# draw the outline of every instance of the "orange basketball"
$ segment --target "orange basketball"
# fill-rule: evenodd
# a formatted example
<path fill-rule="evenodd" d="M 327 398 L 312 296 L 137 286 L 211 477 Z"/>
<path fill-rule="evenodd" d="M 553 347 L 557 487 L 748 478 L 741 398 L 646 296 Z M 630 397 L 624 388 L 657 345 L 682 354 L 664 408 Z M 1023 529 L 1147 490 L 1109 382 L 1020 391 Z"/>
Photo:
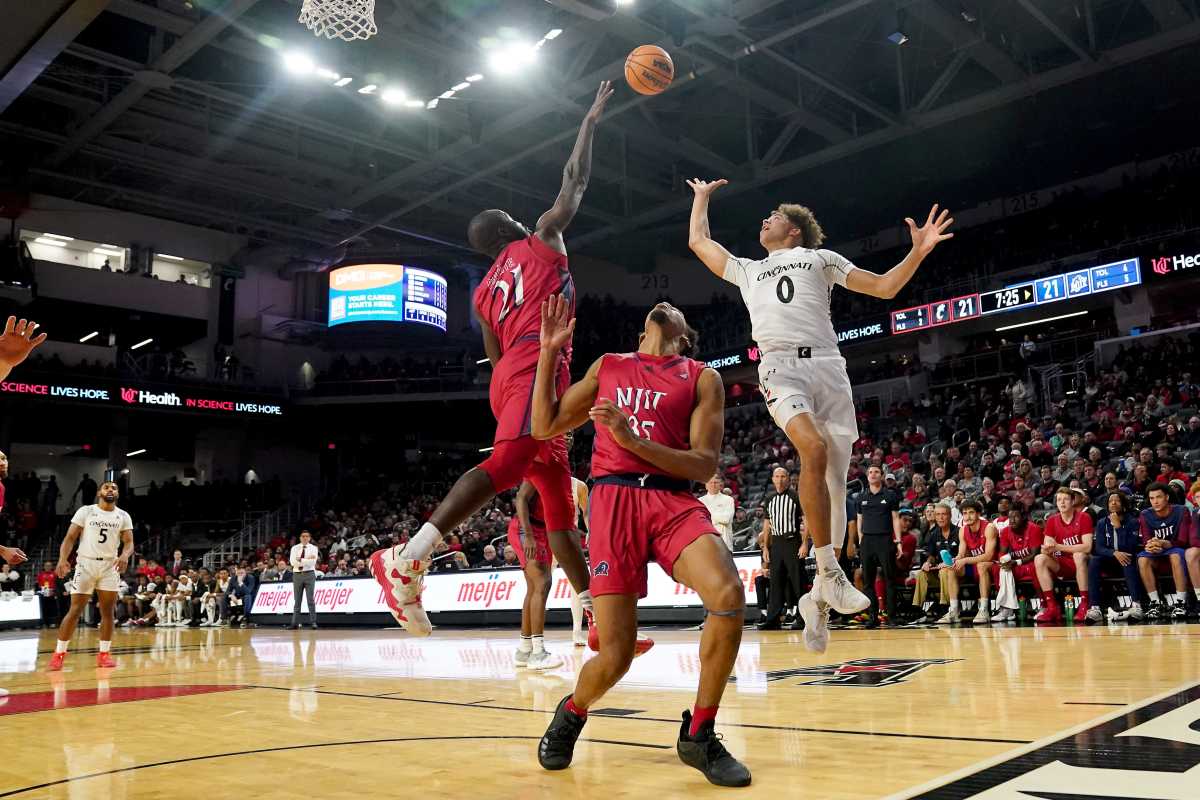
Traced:
<path fill-rule="evenodd" d="M 628 83 L 636 92 L 646 95 L 656 95 L 666 90 L 672 82 L 674 75 L 674 67 L 670 55 L 662 48 L 652 45 L 644 45 L 636 48 L 629 55 L 625 63 L 625 76 Z"/>

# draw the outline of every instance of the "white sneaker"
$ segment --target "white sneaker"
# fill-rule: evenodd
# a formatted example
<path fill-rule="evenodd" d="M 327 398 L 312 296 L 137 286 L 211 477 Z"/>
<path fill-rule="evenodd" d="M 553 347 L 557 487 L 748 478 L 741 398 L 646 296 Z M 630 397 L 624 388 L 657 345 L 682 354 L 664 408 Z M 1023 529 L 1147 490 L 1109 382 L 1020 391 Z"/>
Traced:
<path fill-rule="evenodd" d="M 555 669 L 561 667 L 564 662 L 561 657 L 545 650 L 540 650 L 530 654 L 526 665 L 528 669 L 541 671 Z"/>
<path fill-rule="evenodd" d="M 419 561 L 411 559 L 405 559 L 397 546 L 377 551 L 370 557 L 370 572 L 384 591 L 384 598 L 393 616 L 406 631 L 415 636 L 423 637 L 432 634 L 432 626 L 420 600 L 424 577 L 429 568 L 430 560 Z"/>
<path fill-rule="evenodd" d="M 1118 621 L 1141 621 L 1144 617 L 1142 609 L 1140 605 L 1135 603 L 1130 608 L 1115 614 L 1114 619 Z"/>
<path fill-rule="evenodd" d="M 573 632 L 573 644 L 577 647 L 586 647 L 588 643 L 588 638 L 587 633 L 581 630 Z"/>
<path fill-rule="evenodd" d="M 1014 610 L 1010 608 L 1001 608 L 998 613 L 991 617 L 991 622 L 1007 622 L 1016 618 L 1016 614 Z"/>
<path fill-rule="evenodd" d="M 960 612 L 954 610 L 950 610 L 935 623 L 941 625 L 954 624 L 960 622 L 961 620 Z"/>
<path fill-rule="evenodd" d="M 210 621 L 206 620 L 199 623 L 199 627 L 211 627 L 212 623 Z"/>
<path fill-rule="evenodd" d="M 989 624 L 991 620 L 987 607 L 981 604 L 979 609 L 973 620 L 973 624 Z"/>
<path fill-rule="evenodd" d="M 516 667 L 523 668 L 527 666 L 531 655 L 531 651 L 523 651 L 518 649 L 514 656 L 514 663 Z"/>
<path fill-rule="evenodd" d="M 1085 621 L 1091 623 L 1098 623 L 1103 622 L 1105 618 L 1102 610 L 1095 606 L 1090 606 L 1085 616 Z"/>
<path fill-rule="evenodd" d="M 815 579 L 811 593 L 818 603 L 825 603 L 842 615 L 851 615 L 866 610 L 870 603 L 869 599 L 852 584 L 839 566 L 818 574 Z"/>
<path fill-rule="evenodd" d="M 809 651 L 820 654 L 826 651 L 830 636 L 828 627 L 829 605 L 814 598 L 816 591 L 814 587 L 814 590 L 804 595 L 800 600 L 798 605 L 799 613 L 805 624 L 803 635 L 804 645 Z"/>

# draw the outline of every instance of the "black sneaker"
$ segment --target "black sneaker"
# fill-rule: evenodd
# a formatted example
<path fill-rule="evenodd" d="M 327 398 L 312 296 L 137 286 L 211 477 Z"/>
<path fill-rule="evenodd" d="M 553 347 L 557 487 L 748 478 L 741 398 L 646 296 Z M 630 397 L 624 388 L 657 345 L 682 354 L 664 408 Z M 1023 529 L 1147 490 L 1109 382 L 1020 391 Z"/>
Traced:
<path fill-rule="evenodd" d="M 1166 610 L 1162 601 L 1156 602 L 1151 601 L 1147 606 L 1144 613 L 1144 618 L 1148 620 L 1160 620 L 1166 618 Z"/>
<path fill-rule="evenodd" d="M 770 630 L 781 630 L 781 622 L 777 619 L 775 620 L 770 620 L 757 623 L 756 628 L 761 631 Z"/>
<path fill-rule="evenodd" d="M 691 725 L 692 715 L 690 711 L 684 711 L 681 729 L 677 745 L 677 753 L 684 763 L 701 771 L 709 782 L 719 786 L 736 787 L 748 786 L 751 782 L 751 773 L 745 766 L 728 752 L 721 742 L 721 737 L 714 732 L 714 721 L 708 721 L 701 726 L 696 738 L 691 738 L 688 734 Z"/>
<path fill-rule="evenodd" d="M 795 620 L 790 624 L 789 629 L 793 631 L 802 631 L 804 628 L 804 623 L 802 617 L 797 616 Z"/>
<path fill-rule="evenodd" d="M 571 695 L 567 695 L 559 703 L 551 722 L 538 746 L 538 757 L 540 765 L 547 770 L 563 770 L 571 764 L 575 744 L 586 722 L 586 717 L 581 718 L 566 708 L 566 704 Z"/>

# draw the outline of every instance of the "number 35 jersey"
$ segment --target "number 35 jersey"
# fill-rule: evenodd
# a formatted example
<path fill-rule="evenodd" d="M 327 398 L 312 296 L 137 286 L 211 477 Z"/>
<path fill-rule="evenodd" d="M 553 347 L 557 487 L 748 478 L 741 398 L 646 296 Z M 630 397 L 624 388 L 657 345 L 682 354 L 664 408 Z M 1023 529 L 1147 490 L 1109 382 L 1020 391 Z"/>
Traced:
<path fill-rule="evenodd" d="M 563 294 L 569 302 L 573 318 L 575 307 L 575 291 L 566 256 L 556 251 L 535 235 L 510 243 L 499 255 L 474 293 L 473 302 L 478 318 L 495 333 L 499 341 L 502 355 L 522 344 L 533 343 L 533 357 L 536 362 L 536 350 L 540 332 L 541 304 L 552 294 Z M 569 344 L 563 351 L 566 362 L 570 361 L 571 349 Z"/>
<path fill-rule="evenodd" d="M 96 559 L 115 559 L 118 554 L 121 531 L 132 530 L 133 526 L 130 514 L 119 508 L 115 508 L 111 511 L 105 511 L 97 505 L 89 505 L 78 508 L 70 523 L 82 527 L 78 548 L 78 557 Z"/>
<path fill-rule="evenodd" d="M 856 267 L 844 257 L 831 251 L 794 248 L 775 251 L 759 261 L 731 256 L 725 267 L 724 279 L 738 286 L 750 314 L 753 337 L 763 352 L 794 350 L 798 348 L 811 348 L 813 355 L 831 355 L 837 353 L 838 345 L 829 307 L 834 284 L 845 287 L 847 277 Z"/>
<path fill-rule="evenodd" d="M 683 356 L 656 356 L 640 353 L 603 355 L 597 375 L 598 384 L 597 401 L 609 399 L 625 414 L 634 435 L 674 449 L 690 450 L 690 420 L 697 403 L 697 383 L 705 368 L 704 364 Z M 593 448 L 592 473 L 593 478 L 616 474 L 647 474 L 668 475 L 663 470 L 638 457 L 618 444 L 606 427 L 598 425 Z"/>

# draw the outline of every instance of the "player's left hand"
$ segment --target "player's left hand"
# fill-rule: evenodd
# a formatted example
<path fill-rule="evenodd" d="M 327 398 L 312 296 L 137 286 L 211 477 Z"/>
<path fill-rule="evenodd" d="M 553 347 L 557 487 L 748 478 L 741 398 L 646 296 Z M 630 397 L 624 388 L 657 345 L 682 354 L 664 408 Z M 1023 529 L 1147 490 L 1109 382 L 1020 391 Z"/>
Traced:
<path fill-rule="evenodd" d="M 563 295 L 552 295 L 542 302 L 541 313 L 540 343 L 542 348 L 556 352 L 562 349 L 572 338 L 576 320 L 571 315 L 570 304 Z"/>
<path fill-rule="evenodd" d="M 10 316 L 0 337 L 0 363 L 11 368 L 21 363 L 28 357 L 32 350 L 46 340 L 48 334 L 42 333 L 35 337 L 34 334 L 39 326 L 36 322 L 23 319 L 19 320 L 14 316 Z"/>
<path fill-rule="evenodd" d="M 635 438 L 630 428 L 628 419 L 623 411 L 609 399 L 600 399 L 589 411 L 589 417 L 595 425 L 607 427 L 613 438 L 619 445 L 624 446 Z"/>
<path fill-rule="evenodd" d="M 116 560 L 115 565 L 117 571 L 119 575 L 125 574 L 128 569 L 130 560 L 128 556 L 121 556 Z"/>
<path fill-rule="evenodd" d="M 919 228 L 911 217 L 905 219 L 911 235 L 913 248 L 922 257 L 927 255 L 941 242 L 953 238 L 954 233 L 944 233 L 954 221 L 947 209 L 942 209 L 939 213 L 939 207 L 936 203 L 931 209 L 924 225 Z"/>
<path fill-rule="evenodd" d="M 20 548 L 12 548 L 0 546 L 0 557 L 11 566 L 15 566 L 22 563 L 28 559 L 26 555 Z"/>

